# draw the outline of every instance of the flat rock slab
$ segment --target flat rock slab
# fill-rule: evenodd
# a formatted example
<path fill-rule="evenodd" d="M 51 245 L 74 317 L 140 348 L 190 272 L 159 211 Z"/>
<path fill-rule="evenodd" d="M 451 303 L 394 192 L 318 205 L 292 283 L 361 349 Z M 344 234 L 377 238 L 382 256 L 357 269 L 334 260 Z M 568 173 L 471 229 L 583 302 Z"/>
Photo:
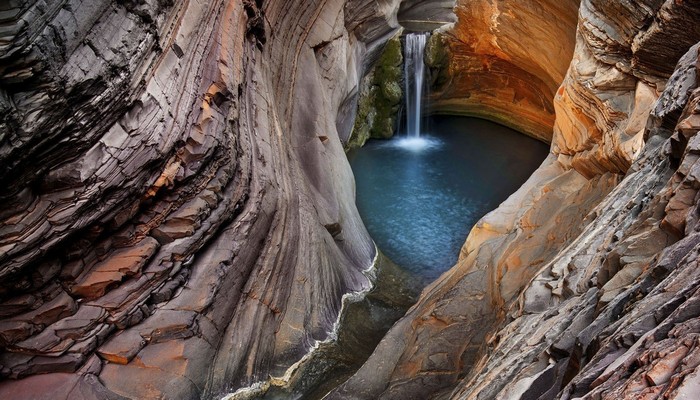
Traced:
<path fill-rule="evenodd" d="M 110 286 L 120 283 L 124 277 L 135 275 L 141 271 L 144 266 L 157 250 L 159 246 L 158 241 L 151 237 L 147 237 L 134 246 L 116 250 L 105 260 L 96 264 L 88 271 L 82 274 L 71 288 L 71 294 L 89 299 L 97 298 L 105 294 Z"/>
<path fill-rule="evenodd" d="M 108 361 L 118 364 L 126 364 L 146 345 L 146 341 L 136 330 L 127 330 L 119 333 L 110 338 L 108 342 L 98 348 L 97 353 L 100 357 Z"/>

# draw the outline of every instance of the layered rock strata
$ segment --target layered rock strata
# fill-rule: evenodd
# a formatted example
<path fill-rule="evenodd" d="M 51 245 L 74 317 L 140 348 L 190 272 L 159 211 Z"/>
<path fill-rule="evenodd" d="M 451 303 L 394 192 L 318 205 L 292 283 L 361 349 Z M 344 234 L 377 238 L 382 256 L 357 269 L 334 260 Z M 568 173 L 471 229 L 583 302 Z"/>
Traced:
<path fill-rule="evenodd" d="M 565 74 L 574 50 L 578 0 L 514 1 L 456 1 L 455 12 L 458 19 L 454 25 L 431 37 L 427 51 L 427 62 L 432 71 L 433 86 L 430 105 L 433 112 L 467 115 L 490 119 L 550 143 L 555 115 L 552 100 Z"/>
<path fill-rule="evenodd" d="M 363 272 L 374 258 L 374 248 L 353 206 L 352 178 L 341 148 L 354 123 L 359 82 L 397 28 L 398 1 L 307 2 L 53 1 L 18 0 L 0 5 L 0 179 L 5 189 L 0 201 L 0 395 L 4 398 L 208 398 L 252 384 L 282 378 L 316 341 L 327 339 L 340 310 L 342 294 L 370 286 Z M 697 211 L 698 50 L 700 10 L 694 3 L 667 0 L 621 1 L 584 0 L 579 9 L 576 2 L 459 1 L 456 26 L 434 37 L 428 56 L 439 89 L 434 100 L 435 108 L 494 119 L 552 143 L 552 155 L 519 191 L 475 227 L 464 247 L 458 265 L 425 290 L 420 301 L 389 331 L 365 365 L 327 398 L 402 399 L 457 398 L 693 398 L 698 396 Z M 407 1 L 404 16 L 425 6 Z"/>
<path fill-rule="evenodd" d="M 0 111 L 0 180 L 3 186 L 0 219 L 0 398 L 202 398 L 281 376 L 319 340 L 326 339 L 338 317 L 343 293 L 366 289 L 370 284 L 363 271 L 370 266 L 376 251 L 355 209 L 352 176 L 339 137 L 347 137 L 353 122 L 358 82 L 397 27 L 398 1 L 210 1 L 43 1 L 17 0 L 0 4 Z"/>
<path fill-rule="evenodd" d="M 455 0 L 402 0 L 398 15 L 398 20 L 400 25 L 409 32 L 426 32 L 441 28 L 442 26 L 456 22 L 457 18 L 454 12 Z"/>
<path fill-rule="evenodd" d="M 576 50 L 566 77 L 555 95 L 556 117 L 551 155 L 520 190 L 477 224 L 467 240 L 457 265 L 424 291 L 418 303 L 389 332 L 364 366 L 328 398 L 382 399 L 427 398 L 481 399 L 486 398 L 532 399 L 571 398 L 697 398 L 697 310 L 695 306 L 697 241 L 694 234 L 697 221 L 697 187 L 693 171 L 696 160 L 698 47 L 688 48 L 700 40 L 698 7 L 674 1 L 624 2 L 583 1 L 579 13 Z"/>
<path fill-rule="evenodd" d="M 700 45 L 696 45 L 684 56 L 652 113 L 647 129 L 647 144 L 624 179 L 588 216 L 590 223 L 584 232 L 534 275 L 509 311 L 509 323 L 490 338 L 488 351 L 476 366 L 474 373 L 451 393 L 451 397 L 463 399 L 482 397 L 588 399 L 608 398 L 629 399 L 654 398 L 682 399 L 700 397 L 697 374 L 700 369 L 698 350 L 700 311 L 698 307 L 698 200 L 697 163 L 700 150 L 698 143 L 700 90 L 697 82 Z"/>

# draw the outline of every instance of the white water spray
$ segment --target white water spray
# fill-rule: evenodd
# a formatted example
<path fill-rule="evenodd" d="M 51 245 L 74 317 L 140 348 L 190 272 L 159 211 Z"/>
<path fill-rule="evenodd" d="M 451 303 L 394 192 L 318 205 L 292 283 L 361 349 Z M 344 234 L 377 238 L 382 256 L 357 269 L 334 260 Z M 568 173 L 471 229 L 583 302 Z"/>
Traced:
<path fill-rule="evenodd" d="M 391 141 L 391 145 L 412 152 L 420 152 L 439 147 L 441 143 L 437 138 L 422 136 L 422 102 L 424 95 L 424 84 L 425 72 L 424 55 L 426 43 L 430 34 L 424 33 L 410 33 L 405 36 L 404 67 L 405 108 L 406 118 L 406 135 Z"/>
<path fill-rule="evenodd" d="M 410 138 L 418 138 L 421 134 L 422 110 L 422 102 L 425 70 L 424 57 L 425 46 L 428 37 L 428 33 L 410 33 L 405 36 L 404 76 L 407 124 L 407 136 Z"/>

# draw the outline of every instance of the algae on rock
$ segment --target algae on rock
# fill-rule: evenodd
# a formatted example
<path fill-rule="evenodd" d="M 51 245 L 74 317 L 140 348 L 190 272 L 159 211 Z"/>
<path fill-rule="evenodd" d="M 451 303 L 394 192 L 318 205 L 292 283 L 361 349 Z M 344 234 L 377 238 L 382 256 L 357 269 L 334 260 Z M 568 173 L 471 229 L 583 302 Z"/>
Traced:
<path fill-rule="evenodd" d="M 439 30 L 429 36 L 425 49 L 425 63 L 429 70 L 429 83 L 432 92 L 434 90 L 441 91 L 449 83 L 451 74 L 449 72 L 450 62 L 449 58 L 450 54 L 444 39 L 444 33 Z"/>
<path fill-rule="evenodd" d="M 401 83 L 403 78 L 402 67 L 403 57 L 401 51 L 400 35 L 396 35 L 387 42 L 384 50 L 372 70 L 362 81 L 359 96 L 357 114 L 351 135 L 346 145 L 346 150 L 362 146 L 370 138 L 378 138 L 387 139 L 392 137 L 397 124 L 397 117 L 403 95 Z"/>

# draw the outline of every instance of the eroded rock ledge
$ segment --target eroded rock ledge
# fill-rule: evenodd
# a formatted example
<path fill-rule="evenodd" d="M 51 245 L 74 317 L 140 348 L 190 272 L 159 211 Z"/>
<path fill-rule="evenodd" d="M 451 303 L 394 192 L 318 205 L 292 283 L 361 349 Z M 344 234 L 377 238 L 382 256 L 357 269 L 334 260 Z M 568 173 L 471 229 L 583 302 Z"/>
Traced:
<path fill-rule="evenodd" d="M 397 28 L 398 1 L 108 1 L 13 1 L 0 5 L 0 179 L 5 190 L 0 199 L 0 398 L 205 398 L 282 375 L 318 340 L 326 339 L 337 317 L 343 293 L 369 287 L 364 274 L 375 251 L 353 205 L 352 178 L 341 147 L 353 124 L 359 80 Z M 458 265 L 425 290 L 419 303 L 390 331 L 362 369 L 328 398 L 580 398 L 697 397 L 699 313 L 697 305 L 698 205 L 698 49 L 700 12 L 694 3 L 668 0 L 624 1 L 584 0 L 579 7 L 575 1 L 460 1 L 456 26 L 435 39 L 436 107 L 489 117 L 552 143 L 552 154 L 518 192 L 476 226 L 465 245 Z M 405 10 L 422 10 L 412 1 Z"/>
<path fill-rule="evenodd" d="M 16 0 L 0 4 L 0 178 L 3 188 L 0 205 L 0 398 L 206 398 L 283 374 L 318 340 L 326 339 L 338 316 L 342 294 L 367 288 L 370 281 L 361 273 L 371 265 L 375 250 L 355 209 L 352 178 L 339 137 L 346 137 L 352 124 L 358 82 L 387 39 L 395 32 L 398 1 L 160 1 L 48 1 Z"/>
<path fill-rule="evenodd" d="M 457 265 L 424 291 L 418 303 L 388 333 L 365 365 L 328 398 L 337 399 L 453 399 L 650 398 L 696 398 L 700 393 L 697 386 L 698 358 L 697 259 L 698 186 L 694 171 L 698 156 L 698 51 L 700 11 L 696 5 L 675 1 L 613 2 L 585 0 L 581 3 L 573 61 L 554 98 L 556 116 L 551 155 L 520 190 L 477 224 L 467 240 Z"/>

